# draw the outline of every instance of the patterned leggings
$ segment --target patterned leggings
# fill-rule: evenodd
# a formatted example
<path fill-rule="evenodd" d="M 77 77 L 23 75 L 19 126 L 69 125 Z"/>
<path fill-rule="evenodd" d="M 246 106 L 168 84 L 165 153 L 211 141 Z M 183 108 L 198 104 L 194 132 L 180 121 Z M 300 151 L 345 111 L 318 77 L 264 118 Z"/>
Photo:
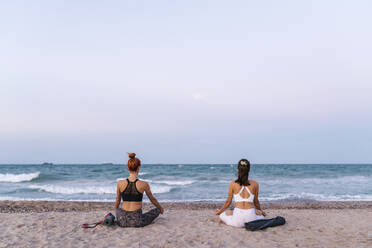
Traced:
<path fill-rule="evenodd" d="M 152 209 L 149 211 L 143 214 L 141 209 L 139 209 L 135 211 L 127 211 L 123 210 L 119 207 L 116 211 L 117 224 L 121 227 L 142 227 L 151 224 L 155 218 L 159 216 L 160 212 L 160 209 L 156 208 Z"/>

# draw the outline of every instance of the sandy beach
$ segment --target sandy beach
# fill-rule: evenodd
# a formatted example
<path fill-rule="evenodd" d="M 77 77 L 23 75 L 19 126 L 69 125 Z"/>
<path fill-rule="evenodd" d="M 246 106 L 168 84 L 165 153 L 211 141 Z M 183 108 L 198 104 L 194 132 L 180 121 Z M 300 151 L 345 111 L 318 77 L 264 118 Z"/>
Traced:
<path fill-rule="evenodd" d="M 2 225 L 0 236 L 0 247 L 146 247 L 372 247 L 372 202 L 300 202 L 266 203 L 262 204 L 269 217 L 282 216 L 286 218 L 287 222 L 284 226 L 269 228 L 263 231 L 251 232 L 241 228 L 236 228 L 224 225 L 214 213 L 220 203 L 163 203 L 166 212 L 157 219 L 152 225 L 142 228 L 127 228 L 99 226 L 93 229 L 81 229 L 80 224 L 95 222 L 101 219 L 108 212 L 114 213 L 113 203 L 75 202 L 59 202 L 1 201 L 0 206 L 0 221 Z M 144 203 L 144 210 L 149 209 L 150 205 Z"/>

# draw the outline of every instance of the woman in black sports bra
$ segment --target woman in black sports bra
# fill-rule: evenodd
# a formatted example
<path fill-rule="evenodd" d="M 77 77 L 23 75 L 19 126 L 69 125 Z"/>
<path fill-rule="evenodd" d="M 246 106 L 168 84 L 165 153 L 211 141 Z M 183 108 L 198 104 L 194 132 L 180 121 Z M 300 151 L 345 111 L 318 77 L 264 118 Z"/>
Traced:
<path fill-rule="evenodd" d="M 139 159 L 135 157 L 137 155 L 134 153 L 129 153 L 128 168 L 130 175 L 126 180 L 122 180 L 118 181 L 117 186 L 117 195 L 115 204 L 117 221 L 118 225 L 122 227 L 142 227 L 148 225 L 153 222 L 154 219 L 159 216 L 160 213 L 163 214 L 164 210 L 152 194 L 150 187 L 148 183 L 137 178 L 140 169 L 141 163 Z M 157 207 L 145 213 L 142 213 L 142 200 L 144 191 L 150 200 L 150 201 Z M 123 203 L 120 209 L 119 206 L 122 199 Z"/>

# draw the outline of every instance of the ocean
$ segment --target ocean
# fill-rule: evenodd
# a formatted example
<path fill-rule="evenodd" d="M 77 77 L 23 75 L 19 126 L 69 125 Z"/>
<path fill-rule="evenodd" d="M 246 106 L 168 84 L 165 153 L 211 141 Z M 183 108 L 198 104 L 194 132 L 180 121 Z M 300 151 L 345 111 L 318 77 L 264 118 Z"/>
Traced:
<path fill-rule="evenodd" d="M 128 173 L 125 165 L 119 164 L 53 164 L 46 165 L 38 164 L 6 165 L 0 165 L 0 200 L 22 200 L 105 201 L 115 201 L 116 184 L 117 180 L 128 177 Z M 372 201 L 372 164 L 252 164 L 249 178 L 259 181 L 260 187 L 259 201 Z M 145 164 L 141 166 L 139 178 L 148 181 L 152 191 L 159 201 L 175 202 L 186 201 L 222 201 L 226 199 L 229 182 L 236 178 L 237 166 L 232 164 Z M 148 201 L 148 197 L 144 196 L 144 201 Z"/>

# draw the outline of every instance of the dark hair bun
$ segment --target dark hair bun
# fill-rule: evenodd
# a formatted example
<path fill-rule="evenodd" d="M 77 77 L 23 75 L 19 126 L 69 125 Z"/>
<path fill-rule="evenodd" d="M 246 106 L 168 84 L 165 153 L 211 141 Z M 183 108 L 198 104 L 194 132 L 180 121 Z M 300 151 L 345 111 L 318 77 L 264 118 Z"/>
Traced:
<path fill-rule="evenodd" d="M 242 166 L 246 166 L 250 165 L 250 162 L 246 159 L 241 159 L 238 164 L 238 165 Z"/>
<path fill-rule="evenodd" d="M 134 159 L 136 155 L 135 153 L 128 153 L 128 155 L 130 159 Z"/>

